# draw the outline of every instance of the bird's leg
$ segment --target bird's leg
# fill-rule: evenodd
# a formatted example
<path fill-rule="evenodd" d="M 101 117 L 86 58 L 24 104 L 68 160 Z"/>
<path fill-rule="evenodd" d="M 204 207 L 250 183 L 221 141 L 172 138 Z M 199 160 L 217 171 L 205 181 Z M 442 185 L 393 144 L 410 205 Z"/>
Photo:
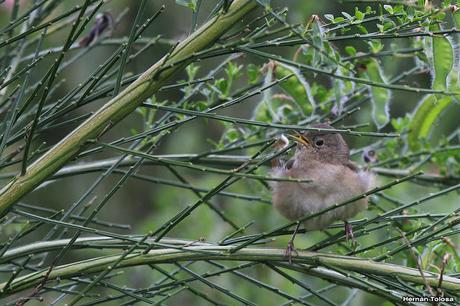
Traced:
<path fill-rule="evenodd" d="M 296 235 L 298 231 L 300 226 L 300 222 L 297 222 L 297 224 L 292 236 L 288 243 L 288 245 L 285 252 L 285 256 L 288 257 L 289 263 L 290 264 L 292 264 L 292 253 L 295 253 L 297 257 L 298 253 L 294 246 L 294 240 Z"/>
<path fill-rule="evenodd" d="M 345 234 L 347 242 L 351 239 L 353 244 L 357 243 L 356 242 L 353 232 L 353 229 L 351 224 L 346 221 L 344 221 L 344 226 Z"/>

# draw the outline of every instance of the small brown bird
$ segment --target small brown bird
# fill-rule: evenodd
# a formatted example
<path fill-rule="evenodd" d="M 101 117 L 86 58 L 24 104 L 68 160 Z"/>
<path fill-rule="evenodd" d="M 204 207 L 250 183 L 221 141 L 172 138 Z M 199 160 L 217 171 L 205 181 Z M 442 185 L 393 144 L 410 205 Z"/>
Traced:
<path fill-rule="evenodd" d="M 350 199 L 371 189 L 374 183 L 374 176 L 370 171 L 362 170 L 349 159 L 349 147 L 341 135 L 337 133 L 324 131 L 308 131 L 293 137 L 297 143 L 296 151 L 293 157 L 283 164 L 278 160 L 272 161 L 272 177 L 289 177 L 297 179 L 309 179 L 313 181 L 304 183 L 276 181 L 272 183 L 272 198 L 274 206 L 282 215 L 290 220 L 296 220 L 320 211 L 330 206 Z M 323 230 L 336 220 L 344 220 L 346 237 L 354 239 L 351 226 L 347 220 L 367 208 L 367 199 L 365 198 L 335 209 L 314 218 L 304 221 L 305 230 Z M 285 252 L 291 262 L 291 252 L 295 252 L 294 239 L 299 228 L 300 222 L 296 228 Z M 312 128 L 327 129 L 334 129 L 329 124 L 315 124 Z M 287 137 L 282 137 L 281 141 L 284 147 L 288 145 Z"/>

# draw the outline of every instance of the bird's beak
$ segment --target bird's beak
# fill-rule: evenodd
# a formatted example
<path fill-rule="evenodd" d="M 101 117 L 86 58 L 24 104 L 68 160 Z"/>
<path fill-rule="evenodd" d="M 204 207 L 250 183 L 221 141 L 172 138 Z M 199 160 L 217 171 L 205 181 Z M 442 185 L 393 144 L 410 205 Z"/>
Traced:
<path fill-rule="evenodd" d="M 305 137 L 301 134 L 297 132 L 296 133 L 297 135 L 287 135 L 291 138 L 296 142 L 302 144 L 307 147 L 310 147 L 311 145 L 311 143 L 309 139 Z"/>

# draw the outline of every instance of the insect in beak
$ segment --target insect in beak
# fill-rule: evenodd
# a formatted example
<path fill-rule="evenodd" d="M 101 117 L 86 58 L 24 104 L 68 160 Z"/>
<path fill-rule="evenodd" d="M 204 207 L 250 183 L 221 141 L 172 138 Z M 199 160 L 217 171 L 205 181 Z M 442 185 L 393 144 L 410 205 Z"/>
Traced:
<path fill-rule="evenodd" d="M 296 131 L 294 132 L 298 135 L 286 135 L 289 136 L 291 138 L 296 142 L 302 144 L 307 147 L 311 147 L 312 145 L 309 139 L 305 137 L 300 133 Z"/>

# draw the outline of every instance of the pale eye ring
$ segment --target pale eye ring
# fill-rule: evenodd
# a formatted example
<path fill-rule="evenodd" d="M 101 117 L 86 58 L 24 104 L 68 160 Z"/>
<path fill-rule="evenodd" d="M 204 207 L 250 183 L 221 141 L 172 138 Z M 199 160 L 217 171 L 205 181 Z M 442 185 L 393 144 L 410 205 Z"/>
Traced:
<path fill-rule="evenodd" d="M 315 146 L 318 147 L 322 147 L 324 144 L 324 140 L 322 139 L 319 139 L 315 140 Z"/>

